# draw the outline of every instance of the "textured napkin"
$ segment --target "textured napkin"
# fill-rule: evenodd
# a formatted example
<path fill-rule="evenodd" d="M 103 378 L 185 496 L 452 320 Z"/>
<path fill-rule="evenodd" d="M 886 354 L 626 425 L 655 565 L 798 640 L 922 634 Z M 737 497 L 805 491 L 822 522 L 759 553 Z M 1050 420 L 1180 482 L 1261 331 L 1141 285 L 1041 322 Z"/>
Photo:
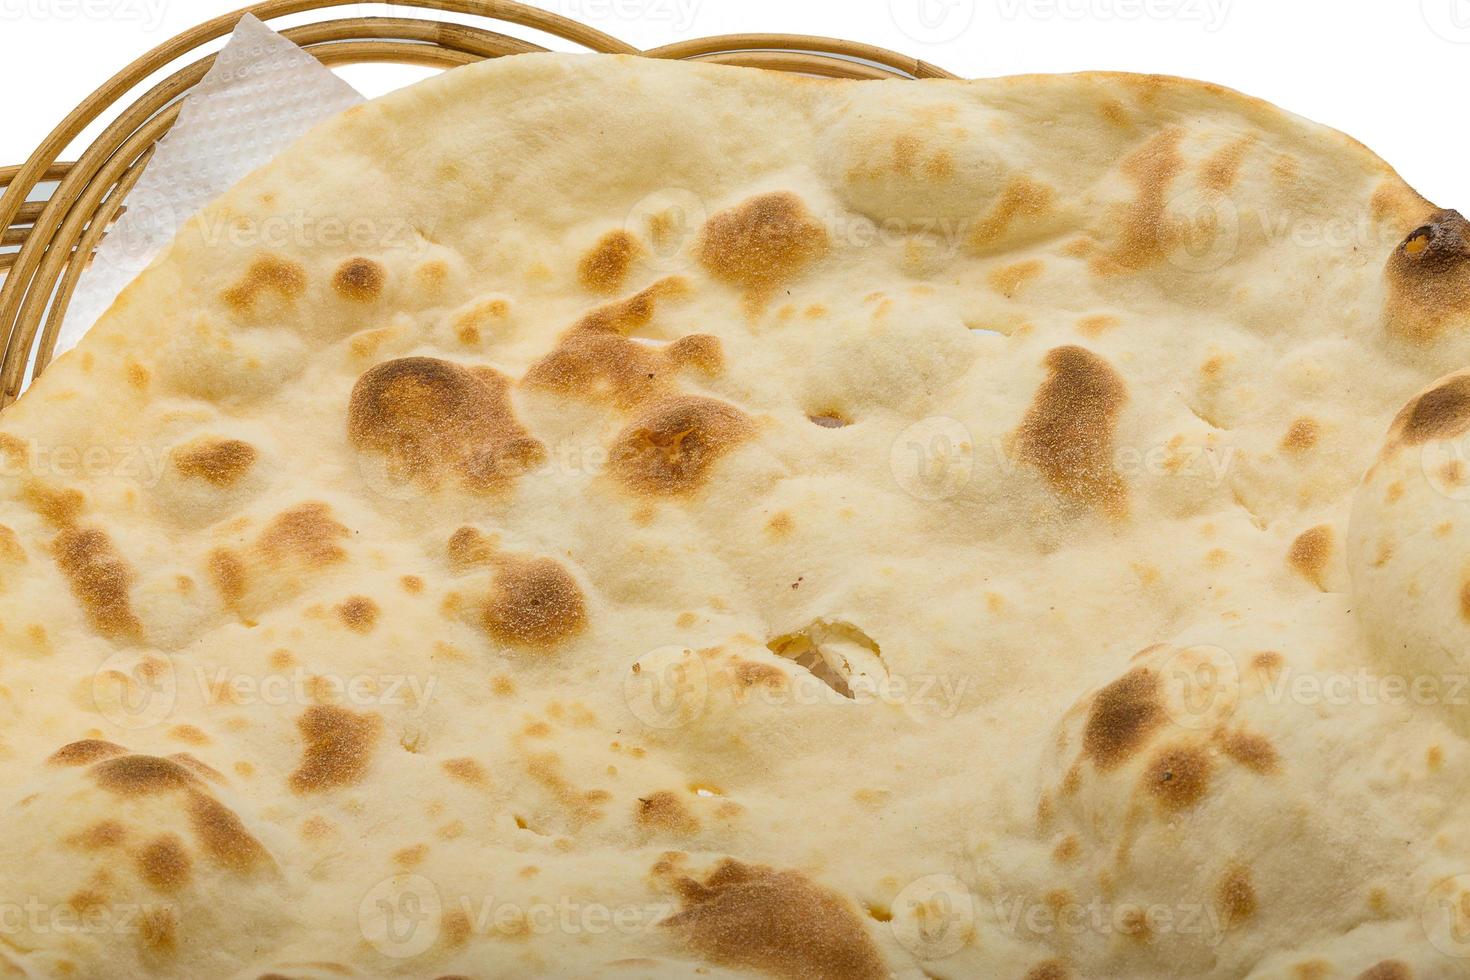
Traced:
<path fill-rule="evenodd" d="M 121 292 L 172 240 L 181 224 L 249 173 L 262 166 L 317 123 L 365 100 L 362 96 L 308 54 L 249 14 L 245 16 L 211 69 L 183 103 L 177 123 L 157 146 L 154 156 L 126 202 L 126 211 L 101 244 L 91 267 L 81 279 L 60 331 L 56 353 L 71 349 Z"/>

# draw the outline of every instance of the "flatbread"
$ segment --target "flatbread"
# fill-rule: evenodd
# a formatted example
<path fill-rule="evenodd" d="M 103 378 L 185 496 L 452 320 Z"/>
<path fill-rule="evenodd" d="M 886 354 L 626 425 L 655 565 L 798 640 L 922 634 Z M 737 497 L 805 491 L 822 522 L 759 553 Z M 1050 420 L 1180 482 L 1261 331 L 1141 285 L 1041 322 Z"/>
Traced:
<path fill-rule="evenodd" d="M 1469 976 L 1470 858 L 1466 467 L 1459 451 L 1470 408 L 1470 364 L 1470 233 L 1351 139 L 1231 91 L 1181 79 L 1094 74 L 948 82 L 843 82 L 633 58 L 529 55 L 457 70 L 329 121 L 195 219 L 90 334 L 0 418 L 0 813 L 0 975 L 94 977 L 1154 977 L 1429 978 Z"/>

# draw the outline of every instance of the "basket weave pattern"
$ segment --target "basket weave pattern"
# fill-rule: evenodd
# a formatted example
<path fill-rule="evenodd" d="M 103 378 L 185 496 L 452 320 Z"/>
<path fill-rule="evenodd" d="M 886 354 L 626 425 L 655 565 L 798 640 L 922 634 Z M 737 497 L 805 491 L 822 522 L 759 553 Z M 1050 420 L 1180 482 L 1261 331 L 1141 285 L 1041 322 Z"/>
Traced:
<path fill-rule="evenodd" d="M 0 408 L 16 399 L 26 382 L 28 362 L 37 376 L 50 361 L 67 306 L 97 246 L 150 159 L 155 145 L 176 120 L 182 99 L 213 66 L 213 54 L 180 68 L 127 106 L 120 103 L 134 87 L 154 73 L 231 33 L 242 14 L 252 13 L 262 20 L 329 10 L 355 0 L 270 0 L 207 22 L 155 48 L 109 80 L 66 117 L 24 164 L 0 169 L 0 227 L 3 231 L 0 296 Z M 702 61 L 854 79 L 954 77 L 933 65 L 872 45 L 824 37 L 774 34 L 743 34 L 694 39 L 644 51 L 566 17 L 508 0 L 385 0 L 392 5 L 474 16 L 493 26 L 541 31 L 591 51 Z M 493 29 L 416 17 L 358 17 L 319 21 L 281 31 L 327 66 L 386 62 L 448 69 L 490 58 L 547 50 L 540 45 Z M 74 163 L 58 159 L 86 127 L 107 114 L 115 118 Z"/>

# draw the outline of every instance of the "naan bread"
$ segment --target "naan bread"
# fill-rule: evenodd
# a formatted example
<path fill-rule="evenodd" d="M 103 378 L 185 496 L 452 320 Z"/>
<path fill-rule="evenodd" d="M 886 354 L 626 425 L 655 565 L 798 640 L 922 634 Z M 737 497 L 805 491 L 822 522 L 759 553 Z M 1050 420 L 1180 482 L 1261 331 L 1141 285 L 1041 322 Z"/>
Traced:
<path fill-rule="evenodd" d="M 0 518 L 1 975 L 90 977 L 427 977 L 1130 978 L 1134 977 L 1431 978 L 1469 976 L 1470 738 L 1470 476 L 1460 452 L 1469 419 L 1470 226 L 1418 197 L 1384 163 L 1344 136 L 1210 84 L 1104 73 L 955 82 L 844 82 L 616 57 L 522 56 L 452 72 L 329 122 L 190 223 L 169 252 L 0 421 L 6 460 Z"/>

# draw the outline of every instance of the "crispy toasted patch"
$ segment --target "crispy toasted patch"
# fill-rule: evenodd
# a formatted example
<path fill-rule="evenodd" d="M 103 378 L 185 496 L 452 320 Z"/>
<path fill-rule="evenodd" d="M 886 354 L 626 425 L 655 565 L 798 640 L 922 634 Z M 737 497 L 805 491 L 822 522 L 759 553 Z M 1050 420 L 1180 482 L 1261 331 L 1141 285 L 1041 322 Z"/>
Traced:
<path fill-rule="evenodd" d="M 141 640 L 143 632 L 142 623 L 134 613 L 131 604 L 131 588 L 134 578 L 133 568 L 118 554 L 109 534 L 98 528 L 65 528 L 55 538 L 52 545 L 55 560 L 92 627 L 103 636 L 119 639 Z"/>
<path fill-rule="evenodd" d="M 204 854 L 218 865 L 237 874 L 248 874 L 274 863 L 262 843 L 249 832 L 236 813 L 205 792 L 190 793 L 188 813 L 191 828 Z"/>
<path fill-rule="evenodd" d="M 323 502 L 305 502 L 281 512 L 264 528 L 256 543 L 256 549 L 267 562 L 276 565 L 297 563 L 308 568 L 321 568 L 344 561 L 348 555 L 338 542 L 352 533 L 333 518 L 330 506 Z"/>
<path fill-rule="evenodd" d="M 1230 190 L 1237 182 L 1240 170 L 1247 154 L 1258 139 L 1255 134 L 1246 134 L 1225 145 L 1208 157 L 1200 167 L 1199 176 L 1201 184 L 1208 189 L 1222 192 Z"/>
<path fill-rule="evenodd" d="M 734 285 L 745 291 L 749 304 L 760 305 L 779 287 L 794 279 L 829 250 L 829 237 L 825 226 L 809 213 L 801 199 L 792 192 L 775 192 L 757 196 L 711 217 L 704 226 L 695 245 L 695 253 L 700 264 L 716 278 Z"/>
<path fill-rule="evenodd" d="M 192 861 L 180 838 L 174 834 L 165 834 L 146 844 L 136 855 L 136 863 L 140 875 L 149 886 L 160 892 L 174 892 L 187 885 L 191 877 Z"/>
<path fill-rule="evenodd" d="M 1427 344 L 1437 339 L 1450 324 L 1470 319 L 1470 223 L 1454 210 L 1440 210 L 1431 215 L 1425 224 L 1413 231 L 1391 254 L 1385 270 L 1388 292 L 1386 315 L 1388 331 L 1399 339 L 1416 344 Z"/>
<path fill-rule="evenodd" d="M 1143 786 L 1165 811 L 1178 811 L 1191 807 L 1200 801 L 1208 790 L 1214 764 L 1205 749 L 1192 746 L 1177 746 L 1164 750 L 1156 756 L 1144 774 Z"/>
<path fill-rule="evenodd" d="M 488 774 L 483 765 L 474 759 L 465 757 L 446 760 L 442 763 L 442 768 L 451 776 L 458 780 L 473 785 L 483 785 L 488 783 Z"/>
<path fill-rule="evenodd" d="M 754 434 L 754 425 L 738 408 L 716 400 L 694 396 L 676 396 L 656 404 L 636 418 L 617 435 L 611 454 L 611 472 L 626 489 L 642 496 L 670 496 L 690 493 L 702 486 L 715 462 Z"/>
<path fill-rule="evenodd" d="M 332 281 L 332 287 L 336 293 L 346 299 L 360 303 L 367 303 L 377 299 L 382 292 L 386 282 L 387 274 L 385 268 L 379 263 L 370 259 L 358 257 L 346 261 L 335 272 Z"/>
<path fill-rule="evenodd" d="M 86 830 L 67 838 L 65 842 L 68 846 L 85 851 L 103 850 L 121 845 L 128 837 L 128 829 L 122 824 L 114 820 L 103 820 L 89 826 Z"/>
<path fill-rule="evenodd" d="M 1407 964 L 1399 960 L 1385 960 L 1376 964 L 1359 974 L 1356 980 L 1412 980 L 1413 974 Z"/>
<path fill-rule="evenodd" d="M 85 499 L 81 492 L 70 488 L 57 488 L 38 480 L 28 480 L 22 489 L 22 497 L 26 504 L 51 526 L 60 529 L 73 527 L 85 506 Z"/>
<path fill-rule="evenodd" d="M 207 567 L 211 581 L 226 604 L 232 606 L 237 605 L 244 596 L 246 585 L 246 566 L 240 555 L 228 549 L 220 548 L 210 552 L 207 558 Z"/>
<path fill-rule="evenodd" d="M 1223 733 L 1218 740 L 1222 749 L 1232 760 L 1259 774 L 1270 774 L 1279 770 L 1279 756 L 1273 745 L 1265 736 L 1241 731 Z"/>
<path fill-rule="evenodd" d="M 47 760 L 48 764 L 58 766 L 81 766 L 127 753 L 127 749 L 107 741 L 94 739 L 85 739 L 70 743 L 53 753 Z"/>
<path fill-rule="evenodd" d="M 1241 864 L 1231 864 L 1218 883 L 1216 891 L 1216 901 L 1222 921 L 1226 928 L 1235 927 L 1253 918 L 1257 910 L 1257 898 L 1249 869 Z"/>
<path fill-rule="evenodd" d="M 1152 733 L 1164 723 L 1166 716 L 1160 697 L 1160 679 L 1157 672 L 1139 666 L 1100 690 L 1094 698 L 1083 732 L 1083 753 L 1091 758 L 1099 769 L 1106 771 L 1117 767 L 1137 752 L 1145 743 Z"/>
<path fill-rule="evenodd" d="M 304 293 L 307 285 L 306 272 L 299 264 L 276 256 L 266 255 L 258 258 L 249 266 L 244 276 L 239 282 L 222 293 L 222 298 L 227 305 L 238 312 L 252 312 L 259 295 L 270 293 L 288 301 L 295 299 Z"/>
<path fill-rule="evenodd" d="M 1027 971 L 1023 980 L 1071 980 L 1073 975 L 1063 961 L 1056 959 L 1049 959 L 1034 966 Z"/>
<path fill-rule="evenodd" d="M 637 823 L 645 829 L 686 836 L 699 833 L 700 823 L 678 794 L 670 791 L 659 791 L 638 800 L 635 814 Z"/>
<path fill-rule="evenodd" d="M 484 609 L 482 624 L 491 636 L 507 644 L 545 649 L 567 640 L 584 629 L 587 621 L 586 603 L 576 579 L 560 564 L 552 558 L 507 557 L 501 560 L 495 580 L 493 591 Z"/>
<path fill-rule="evenodd" d="M 1014 299 L 1016 295 L 1025 284 L 1038 276 L 1044 271 L 1045 263 L 1039 259 L 1031 259 L 1010 264 L 997 268 L 988 274 L 987 281 L 991 288 L 1008 299 Z"/>
<path fill-rule="evenodd" d="M 1406 405 L 1396 417 L 1392 426 L 1387 448 L 1390 453 L 1401 445 L 1414 446 L 1429 442 L 1455 438 L 1470 430 L 1470 375 L 1462 374 L 1444 380 Z"/>
<path fill-rule="evenodd" d="M 363 779 L 371 763 L 382 728 L 381 717 L 371 713 L 358 713 L 334 706 L 315 705 L 309 708 L 298 718 L 297 725 L 304 743 L 302 760 L 289 779 L 290 789 L 299 794 L 317 793 L 354 785 Z"/>
<path fill-rule="evenodd" d="M 633 296 L 610 303 L 588 313 L 558 339 L 557 345 L 526 372 L 522 384 L 576 397 L 607 401 L 624 410 L 672 392 L 676 374 L 687 367 L 712 377 L 723 369 L 723 351 L 718 338 L 697 334 L 687 335 L 661 348 L 632 339 L 630 333 L 650 323 L 661 300 L 681 294 L 686 288 L 683 280 L 669 277 Z"/>
<path fill-rule="evenodd" d="M 1162 259 L 1171 247 L 1172 237 L 1165 212 L 1169 188 L 1184 166 L 1179 147 L 1183 137 L 1183 129 L 1170 128 L 1158 132 L 1122 163 L 1122 174 L 1135 188 L 1135 199 L 1120 210 L 1120 232 L 1112 248 L 1105 254 L 1094 259 L 1091 264 L 1092 271 L 1099 275 L 1141 270 Z"/>
<path fill-rule="evenodd" d="M 199 778 L 186 767 L 171 759 L 145 755 L 125 755 L 104 760 L 93 766 L 88 772 L 100 788 L 119 796 L 146 796 L 193 787 L 199 784 Z"/>
<path fill-rule="evenodd" d="M 1303 532 L 1295 538 L 1288 551 L 1287 560 L 1290 567 L 1308 581 L 1325 591 L 1323 580 L 1325 571 L 1334 551 L 1334 533 L 1331 525 L 1320 525 Z"/>
<path fill-rule="evenodd" d="M 983 253 L 1005 236 L 1015 223 L 1021 220 L 1044 217 L 1052 207 L 1055 195 L 1051 188 L 1025 176 L 1017 176 L 1011 180 L 987 214 L 976 223 L 968 236 L 966 244 L 972 252 Z"/>
<path fill-rule="evenodd" d="M 499 489 L 544 459 L 545 449 L 516 419 L 510 401 L 508 380 L 493 368 L 470 368 L 435 358 L 410 356 L 378 364 L 360 377 L 352 392 L 348 409 L 348 435 L 357 450 L 385 456 L 394 475 L 432 487 L 445 475 L 452 475 L 466 488 L 479 493 Z"/>
<path fill-rule="evenodd" d="M 1303 453 L 1315 447 L 1320 437 L 1320 425 L 1316 420 L 1309 417 L 1301 417 L 1293 421 L 1284 435 L 1280 443 L 1280 448 L 1285 452 L 1295 454 Z"/>
<path fill-rule="evenodd" d="M 613 293 L 621 288 L 633 263 L 643 253 L 643 248 L 637 238 L 622 228 L 605 233 L 581 259 L 578 265 L 578 278 L 583 288 L 592 292 Z"/>
<path fill-rule="evenodd" d="M 172 457 L 175 468 L 185 476 L 200 479 L 216 487 L 227 487 L 237 483 L 258 459 L 258 451 L 249 443 L 236 439 L 204 439 L 175 450 Z"/>
<path fill-rule="evenodd" d="M 1114 466 L 1114 442 L 1117 419 L 1128 397 L 1125 383 L 1108 362 L 1085 348 L 1070 345 L 1053 349 L 1044 357 L 1048 373 L 1015 435 L 1015 449 L 1020 459 L 1038 468 L 1058 495 L 1098 509 L 1116 518 L 1127 513 L 1127 488 Z"/>
<path fill-rule="evenodd" d="M 379 615 L 379 607 L 370 597 L 360 596 L 351 596 L 336 607 L 338 618 L 349 630 L 363 634 L 371 632 L 375 626 Z"/>
<path fill-rule="evenodd" d="M 684 907 L 661 924 L 681 934 L 689 945 L 711 961 L 722 966 L 759 971 L 790 980 L 807 980 L 818 977 L 830 980 L 882 980 L 889 972 L 854 907 L 844 898 L 813 883 L 802 874 L 725 860 L 702 883 L 686 876 L 674 882 Z"/>

